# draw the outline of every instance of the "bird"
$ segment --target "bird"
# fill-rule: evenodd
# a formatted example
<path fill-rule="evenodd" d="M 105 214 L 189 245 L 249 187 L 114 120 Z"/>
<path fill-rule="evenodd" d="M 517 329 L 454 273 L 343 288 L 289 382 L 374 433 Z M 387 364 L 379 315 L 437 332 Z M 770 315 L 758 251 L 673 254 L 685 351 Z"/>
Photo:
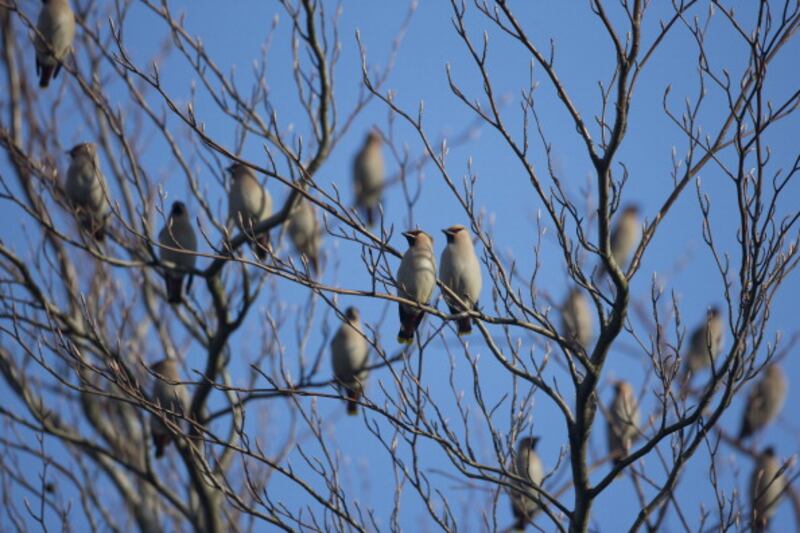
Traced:
<path fill-rule="evenodd" d="M 781 472 L 781 465 L 776 456 L 774 448 L 768 447 L 758 456 L 751 478 L 750 491 L 751 514 L 753 531 L 761 532 L 766 530 L 770 520 L 777 510 L 780 499 L 786 487 L 786 481 Z"/>
<path fill-rule="evenodd" d="M 152 413 L 150 417 L 150 425 L 156 458 L 162 457 L 165 449 L 171 442 L 173 433 L 163 421 L 163 417 L 176 425 L 180 425 L 178 415 L 182 415 L 188 410 L 189 404 L 188 392 L 186 386 L 179 382 L 180 378 L 176 359 L 167 358 L 153 364 L 150 368 L 156 374 L 152 392 L 152 401 L 163 409 L 163 413 Z"/>
<path fill-rule="evenodd" d="M 428 303 L 436 283 L 436 266 L 433 251 L 433 240 L 431 236 L 423 231 L 418 229 L 404 232 L 403 236 L 407 239 L 409 247 L 403 256 L 396 276 L 398 296 L 424 305 Z M 397 339 L 400 344 L 411 344 L 415 333 L 424 315 L 423 310 L 401 303 L 399 307 L 400 327 Z"/>
<path fill-rule="evenodd" d="M 638 206 L 634 205 L 628 205 L 623 210 L 612 230 L 610 241 L 611 254 L 618 267 L 624 271 L 626 265 L 629 259 L 630 254 L 641 239 L 642 232 Z M 601 275 L 606 273 L 606 267 L 601 262 L 600 271 Z"/>
<path fill-rule="evenodd" d="M 105 236 L 105 225 L 110 212 L 107 183 L 101 170 L 96 145 L 92 143 L 82 143 L 76 145 L 66 153 L 71 157 L 67 173 L 64 188 L 65 194 L 69 204 L 74 211 L 82 228 L 92 235 L 98 241 L 103 241 Z"/>
<path fill-rule="evenodd" d="M 231 177 L 231 183 L 228 195 L 229 219 L 233 220 L 241 231 L 252 236 L 254 227 L 272 215 L 272 199 L 270 194 L 260 183 L 250 168 L 240 163 L 235 163 L 228 167 Z M 251 241 L 251 245 L 259 260 L 263 261 L 266 257 L 270 244 L 269 232 L 264 232 Z"/>
<path fill-rule="evenodd" d="M 369 346 L 362 329 L 360 319 L 360 314 L 357 308 L 351 306 L 345 310 L 345 319 L 331 341 L 332 366 L 335 379 L 347 400 L 347 413 L 352 416 L 357 414 L 358 408 L 358 401 L 361 396 L 368 373 L 365 368 L 368 358 Z"/>
<path fill-rule="evenodd" d="M 720 309 L 714 306 L 709 309 L 706 321 L 695 329 L 690 336 L 688 350 L 684 356 L 683 382 L 688 383 L 694 373 L 710 366 L 712 361 L 721 353 L 724 340 L 724 324 Z"/>
<path fill-rule="evenodd" d="M 374 128 L 367 135 L 363 145 L 355 157 L 353 165 L 353 173 L 355 200 L 356 207 L 364 213 L 368 226 L 372 227 L 376 224 L 379 206 L 381 202 L 384 183 L 384 163 L 382 151 L 382 135 Z"/>
<path fill-rule="evenodd" d="M 287 222 L 287 232 L 298 254 L 305 256 L 311 267 L 312 272 L 315 276 L 319 274 L 320 266 L 321 229 L 317 217 L 315 208 L 307 198 L 301 197 L 291 214 Z"/>
<path fill-rule="evenodd" d="M 586 350 L 593 336 L 593 316 L 587 299 L 579 287 L 573 287 L 569 292 L 565 301 L 562 306 L 561 314 L 562 322 L 562 336 L 572 343 L 577 343 Z"/>
<path fill-rule="evenodd" d="M 515 488 L 510 493 L 513 515 L 516 521 L 513 530 L 524 531 L 527 525 L 532 522 L 533 517 L 539 509 L 541 500 L 537 490 L 530 486 L 540 487 L 544 476 L 541 461 L 535 450 L 539 437 L 525 437 L 519 440 L 517 452 L 512 467 L 513 474 L 525 481 L 525 483 L 515 480 L 511 483 Z"/>
<path fill-rule="evenodd" d="M 609 412 L 608 429 L 607 433 L 609 453 L 614 461 L 614 466 L 619 466 L 628 454 L 631 446 L 639 432 L 640 414 L 636 398 L 632 386 L 628 382 L 620 380 L 615 383 L 615 394 Z"/>
<path fill-rule="evenodd" d="M 763 378 L 750 390 L 743 416 L 739 438 L 746 439 L 772 422 L 780 412 L 786 399 L 787 393 L 787 380 L 779 365 L 772 363 L 765 368 Z"/>
<path fill-rule="evenodd" d="M 178 304 L 182 302 L 183 282 L 188 270 L 192 269 L 196 263 L 197 239 L 184 203 L 177 201 L 173 204 L 166 224 L 159 233 L 159 254 L 162 262 L 166 268 L 165 277 L 167 297 L 170 304 Z"/>
<path fill-rule="evenodd" d="M 61 68 L 62 64 L 72 45 L 75 32 L 75 17 L 67 0 L 43 0 L 43 5 L 38 17 L 36 28 L 38 33 L 34 43 L 36 54 L 36 70 L 40 88 L 48 88 L 51 79 L 56 78 Z"/>
<path fill-rule="evenodd" d="M 482 285 L 482 277 L 480 265 L 469 233 L 463 225 L 455 225 L 442 230 L 446 236 L 447 244 L 441 255 L 440 262 L 440 279 L 443 285 L 447 287 L 461 300 L 461 304 L 444 293 L 444 298 L 452 314 L 460 313 L 466 310 L 472 310 L 476 308 Z M 466 335 L 472 332 L 472 322 L 469 315 L 458 319 L 458 335 Z"/>

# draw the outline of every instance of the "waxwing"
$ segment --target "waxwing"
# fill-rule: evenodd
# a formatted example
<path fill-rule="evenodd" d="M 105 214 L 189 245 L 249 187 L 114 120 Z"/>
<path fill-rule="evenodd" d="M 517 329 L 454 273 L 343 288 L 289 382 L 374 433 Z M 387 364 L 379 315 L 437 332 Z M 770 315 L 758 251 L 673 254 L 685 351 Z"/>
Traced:
<path fill-rule="evenodd" d="M 412 230 L 402 233 L 408 242 L 409 247 L 403 256 L 396 277 L 398 296 L 421 304 L 428 304 L 436 283 L 436 266 L 433 251 L 433 240 L 428 234 L 420 230 Z M 398 335 L 398 343 L 409 344 L 413 341 L 414 335 L 424 315 L 424 311 L 404 304 L 399 304 L 400 328 Z"/>
<path fill-rule="evenodd" d="M 349 307 L 345 313 L 345 319 L 331 341 L 332 364 L 334 377 L 347 400 L 347 411 L 349 415 L 355 415 L 358 410 L 358 401 L 361 396 L 368 373 L 365 368 L 368 359 L 369 345 L 363 334 L 360 319 L 360 312 L 354 307 Z"/>
<path fill-rule="evenodd" d="M 71 158 L 67 173 L 64 189 L 66 197 L 78 220 L 83 229 L 89 233 L 98 241 L 104 240 L 106 222 L 110 212 L 107 183 L 101 170 L 96 145 L 92 143 L 80 143 L 67 152 Z"/>
<path fill-rule="evenodd" d="M 67 0 L 43 0 L 43 5 L 38 18 L 36 28 L 38 33 L 35 39 L 34 45 L 36 52 L 36 71 L 39 78 L 39 87 L 44 88 L 48 87 L 50 80 L 57 77 L 63 62 L 71 48 L 75 32 L 75 18 Z"/>
<path fill-rule="evenodd" d="M 272 215 L 272 200 L 270 194 L 260 183 L 250 168 L 240 163 L 235 163 L 228 168 L 231 176 L 231 182 L 228 195 L 229 217 L 243 233 L 252 236 L 255 227 Z M 255 237 L 251 245 L 258 259 L 263 261 L 266 257 L 270 244 L 269 232 L 265 232 Z"/>
<path fill-rule="evenodd" d="M 159 233 L 159 242 L 161 246 L 159 250 L 160 259 L 166 268 L 165 275 L 167 297 L 170 304 L 182 303 L 183 281 L 187 274 L 186 270 L 191 270 L 196 263 L 197 239 L 185 205 L 177 200 L 173 204 L 166 224 Z"/>
<path fill-rule="evenodd" d="M 476 308 L 482 285 L 482 278 L 480 265 L 469 233 L 464 226 L 455 225 L 441 231 L 446 235 L 447 243 L 440 260 L 441 264 L 440 276 L 441 282 L 457 295 L 467 310 L 472 310 Z M 458 319 L 458 335 L 470 334 L 472 328 L 472 319 L 468 316 Z M 451 299 L 445 291 L 444 298 L 452 314 L 462 313 L 465 309 L 455 299 Z"/>

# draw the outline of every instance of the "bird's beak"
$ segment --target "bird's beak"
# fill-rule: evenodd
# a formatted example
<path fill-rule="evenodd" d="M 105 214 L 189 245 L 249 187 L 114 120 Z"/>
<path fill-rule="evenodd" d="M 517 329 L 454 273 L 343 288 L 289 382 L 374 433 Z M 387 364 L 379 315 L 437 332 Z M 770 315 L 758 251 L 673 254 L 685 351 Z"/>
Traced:
<path fill-rule="evenodd" d="M 446 236 L 452 236 L 452 232 L 448 229 L 450 228 L 446 228 L 441 230 Z"/>
<path fill-rule="evenodd" d="M 402 234 L 405 238 L 410 239 L 415 239 L 415 235 L 410 232 L 403 232 Z"/>

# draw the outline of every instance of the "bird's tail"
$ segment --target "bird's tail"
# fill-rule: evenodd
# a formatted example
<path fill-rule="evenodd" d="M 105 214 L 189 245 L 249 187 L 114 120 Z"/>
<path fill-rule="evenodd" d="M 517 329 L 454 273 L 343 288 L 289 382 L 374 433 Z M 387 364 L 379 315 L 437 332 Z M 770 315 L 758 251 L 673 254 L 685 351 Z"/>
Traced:
<path fill-rule="evenodd" d="M 39 88 L 48 88 L 51 78 L 54 78 L 56 67 L 55 65 L 45 65 L 38 63 L 38 69 L 40 77 L 39 78 Z"/>
<path fill-rule="evenodd" d="M 376 208 L 373 206 L 365 207 L 365 216 L 367 223 L 368 227 L 374 227 L 377 221 L 376 219 L 377 217 Z"/>
<path fill-rule="evenodd" d="M 264 234 L 260 235 L 252 242 L 252 247 L 259 261 L 264 261 L 266 258 L 271 246 L 269 232 Z"/>
<path fill-rule="evenodd" d="M 166 446 L 170 443 L 170 438 L 168 434 L 164 433 L 160 433 L 154 432 L 152 435 L 154 447 L 155 447 L 155 457 L 159 458 L 163 457 Z"/>
<path fill-rule="evenodd" d="M 316 278 L 320 275 L 320 259 L 317 253 L 311 256 L 307 255 L 304 255 L 308 261 L 311 271 L 312 275 Z"/>
<path fill-rule="evenodd" d="M 411 344 L 413 341 L 415 333 L 424 315 L 423 311 L 414 312 L 415 311 L 409 312 L 405 311 L 404 306 L 400 305 L 400 329 L 398 333 L 397 340 L 400 344 Z"/>
<path fill-rule="evenodd" d="M 745 439 L 752 435 L 753 429 L 746 416 L 742 423 L 742 425 L 739 434 L 739 440 Z"/>
<path fill-rule="evenodd" d="M 105 217 L 97 218 L 86 213 L 82 213 L 80 217 L 80 221 L 82 228 L 94 238 L 97 242 L 103 242 L 105 238 L 105 225 L 106 221 Z"/>
<path fill-rule="evenodd" d="M 171 304 L 180 304 L 182 301 L 182 296 L 183 274 L 167 273 L 165 276 L 166 289 L 168 301 Z"/>
<path fill-rule="evenodd" d="M 361 395 L 361 391 L 359 389 L 355 389 L 347 388 L 347 414 L 350 416 L 356 416 L 358 413 L 358 401 Z"/>

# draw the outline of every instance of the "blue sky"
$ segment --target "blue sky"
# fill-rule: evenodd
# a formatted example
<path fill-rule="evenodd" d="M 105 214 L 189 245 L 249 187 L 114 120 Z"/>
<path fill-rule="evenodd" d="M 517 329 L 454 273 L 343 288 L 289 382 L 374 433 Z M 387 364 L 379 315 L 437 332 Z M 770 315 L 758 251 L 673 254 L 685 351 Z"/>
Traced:
<path fill-rule="evenodd" d="M 687 142 L 661 109 L 665 87 L 671 85 L 669 104 L 680 112 L 685 98 L 697 95 L 696 48 L 685 27 L 677 27 L 652 59 L 635 92 L 628 133 L 617 158 L 631 173 L 622 203 L 638 203 L 649 219 L 671 189 L 671 156 L 673 147 L 681 157 Z M 466 94 L 484 100 L 477 71 L 452 26 L 449 2 L 421 2 L 405 36 L 394 71 L 385 87 L 395 92 L 397 104 L 414 114 L 424 100 L 426 133 L 434 139 L 457 134 L 473 121 L 473 115 L 448 89 L 445 64 Z M 188 32 L 201 36 L 207 50 L 224 72 L 234 67 L 241 88 L 252 82 L 252 67 L 276 12 L 280 17 L 270 54 L 269 84 L 272 103 L 283 126 L 308 135 L 307 119 L 298 105 L 290 73 L 288 17 L 276 4 L 243 0 L 222 14 L 216 1 L 173 2 L 174 12 L 185 11 Z M 499 250 L 515 259 L 525 278 L 531 271 L 540 203 L 522 168 L 496 133 L 484 126 L 470 143 L 451 149 L 446 168 L 458 180 L 466 173 L 470 159 L 479 210 L 485 213 Z M 684 324 L 693 329 L 710 305 L 723 303 L 720 277 L 703 239 L 695 184 L 688 187 L 661 226 L 632 285 L 634 298 L 646 304 L 653 276 L 678 300 Z M 608 81 L 612 67 L 612 46 L 601 25 L 583 2 L 518 2 L 512 7 L 536 44 L 546 49 L 550 38 L 556 43 L 556 69 L 587 122 L 600 108 L 598 80 Z M 328 438 L 341 449 L 342 475 L 360 502 L 375 509 L 381 529 L 389 525 L 394 479 L 385 451 L 366 429 L 362 418 L 346 418 L 338 401 L 318 400 L 319 413 L 327 419 Z M 354 32 L 359 29 L 371 65 L 384 62 L 407 8 L 402 2 L 344 1 L 340 25 L 342 57 L 335 74 L 338 103 L 346 110 L 353 104 L 360 81 L 360 64 Z M 575 128 L 538 65 L 537 109 L 553 149 L 556 170 L 580 209 L 586 210 L 585 190 L 596 203 L 593 168 Z M 243 383 L 247 372 L 243 362 L 257 356 L 266 311 L 289 317 L 280 334 L 292 362 L 297 324 L 303 325 L 309 291 L 282 281 L 270 281 L 251 317 L 231 341 L 233 379 Z M 432 164 L 411 180 L 423 179 L 423 193 L 410 221 L 397 186 L 388 192 L 385 203 L 386 221 L 395 225 L 395 248 L 406 247 L 399 233 L 413 222 L 436 237 L 437 256 L 444 242 L 438 230 L 467 219 Z M 471 9 L 466 24 L 477 42 L 485 29 L 489 36 L 489 69 L 497 93 L 509 100 L 502 112 L 515 136 L 521 133 L 519 98 L 529 79 L 529 54 Z M 472 401 L 472 376 L 461 345 L 450 332 L 425 351 L 423 380 L 446 412 L 457 418 L 448 372 L 453 361 L 455 388 Z M 373 100 L 319 172 L 317 182 L 331 192 L 334 184 L 349 196 L 351 160 L 366 131 L 374 125 L 386 130 L 388 109 Z M 446 492 L 457 517 L 469 516 L 466 531 L 480 531 L 480 512 L 491 508 L 492 494 L 483 490 L 469 491 L 439 472 L 453 472 L 441 450 L 426 443 L 427 472 L 437 487 Z M 713 231 L 719 247 L 737 258 L 735 188 L 716 167 L 709 165 L 700 174 L 702 191 L 711 197 Z M 701 506 L 715 508 L 705 451 L 700 451 L 686 470 L 675 494 L 691 524 L 697 522 Z M 531 418 L 534 433 L 541 435 L 540 452 L 545 466 L 553 467 L 565 442 L 565 427 L 557 410 L 543 394 L 535 394 Z M 368 289 L 368 275 L 358 259 L 357 247 L 328 238 L 324 245 L 330 260 L 323 280 L 345 287 Z M 624 478 L 598 498 L 592 523 L 605 532 L 629 526 L 638 509 L 618 502 L 634 502 L 631 481 Z M 567 289 L 567 277 L 551 226 L 542 212 L 546 228 L 537 287 L 541 296 L 560 303 Z M 605 403 L 610 400 L 610 378 L 627 378 L 638 387 L 644 378 L 646 358 L 636 356 L 633 337 L 624 333 L 609 358 L 599 394 Z M 139 6 L 133 7 L 125 35 L 127 50 L 143 65 L 162 44 L 164 30 Z M 726 68 L 735 76 L 742 71 L 745 50 L 719 15 L 713 20 L 707 44 L 710 61 L 717 69 Z M 188 188 L 157 137 L 142 162 L 150 175 L 162 181 L 169 200 L 186 197 Z M 469 340 L 472 355 L 479 356 L 480 382 L 489 404 L 499 400 L 511 388 L 511 380 L 475 336 Z M 793 302 L 800 288 L 797 274 L 792 274 L 775 300 L 768 332 L 789 335 L 797 330 Z M 771 67 L 768 93 L 778 100 L 797 90 L 796 60 L 800 47 L 795 41 Z M 393 353 L 397 311 L 383 302 L 341 298 L 343 305 L 358 304 L 367 323 L 379 324 L 385 347 Z M 760 444 L 773 444 L 784 459 L 797 452 L 800 428 L 790 411 L 756 438 Z M 724 444 L 717 465 L 724 487 L 735 483 L 745 495 L 752 464 Z M 166 89 L 176 101 L 186 101 L 194 75 L 175 52 L 161 67 Z M 796 157 L 797 117 L 779 124 L 768 137 L 776 167 Z M 234 147 L 233 127 L 201 91 L 196 113 L 222 145 Z M 408 530 L 434 530 L 419 500 L 408 487 L 403 497 L 400 524 Z M 254 429 L 265 419 L 267 438 L 279 445 L 288 419 L 281 400 L 275 401 Z M 725 109 L 719 93 L 710 88 L 701 120 L 705 132 L 713 134 Z M 322 322 L 333 320 L 329 310 L 319 302 L 305 358 L 312 358 L 324 343 Z M 208 170 L 197 165 L 198 178 L 207 188 L 211 205 L 225 212 L 224 192 Z M 270 486 L 272 498 L 301 502 L 306 498 L 290 483 L 277 477 Z M 800 364 L 792 354 L 782 364 L 791 384 L 787 406 L 798 405 L 800 393 L 794 385 Z M 474 433 L 479 458 L 494 460 L 485 423 L 475 422 Z M 398 121 L 394 135 L 416 156 L 422 145 L 412 129 Z M 739 396 L 722 420 L 727 431 L 738 431 L 744 394 Z M 391 375 L 385 369 L 371 375 L 369 390 L 380 399 L 379 382 L 392 389 Z M 650 42 L 664 5 L 654 6 L 645 22 L 645 42 Z M 187 350 L 185 371 L 203 368 L 202 352 L 195 345 Z M 80 124 L 69 124 L 58 133 L 68 145 L 85 134 Z M 604 425 L 599 418 L 592 435 L 593 450 L 605 450 Z M 501 494 L 497 518 L 501 527 L 512 522 L 506 496 Z M 259 142 L 248 142 L 242 155 L 254 161 L 264 160 Z M 785 500 L 776 517 L 775 526 L 792 523 L 792 508 Z M 533 162 L 545 177 L 546 163 L 540 142 L 532 147 Z M 112 101 L 126 102 L 127 95 L 118 82 L 107 89 Z M 14 210 L 2 209 L 0 221 L 7 227 L 18 219 Z M 507 405 L 493 421 L 498 428 L 509 427 Z M 279 184 L 266 183 L 278 202 L 287 194 Z M 655 404 L 650 394 L 642 400 L 644 417 Z M 670 530 L 681 530 L 673 512 L 665 525 Z M 283 302 L 280 306 L 266 304 L 274 290 Z M 563 388 L 570 387 L 566 374 L 554 371 Z M 490 305 L 489 283 L 484 283 L 483 301 Z M 398 168 L 386 152 L 389 175 Z M 22 235 L 2 235 L 22 245 Z M 785 198 L 798 198 L 796 184 Z M 797 208 L 785 201 L 781 213 Z M 643 332 L 641 320 L 633 319 L 634 327 Z M 289 459 L 302 469 L 296 452 Z M 428 320 L 428 332 L 439 322 Z M 52 95 L 42 96 L 43 109 Z M 555 477 L 563 481 L 565 466 Z M 205 289 L 196 281 L 194 292 Z"/>

